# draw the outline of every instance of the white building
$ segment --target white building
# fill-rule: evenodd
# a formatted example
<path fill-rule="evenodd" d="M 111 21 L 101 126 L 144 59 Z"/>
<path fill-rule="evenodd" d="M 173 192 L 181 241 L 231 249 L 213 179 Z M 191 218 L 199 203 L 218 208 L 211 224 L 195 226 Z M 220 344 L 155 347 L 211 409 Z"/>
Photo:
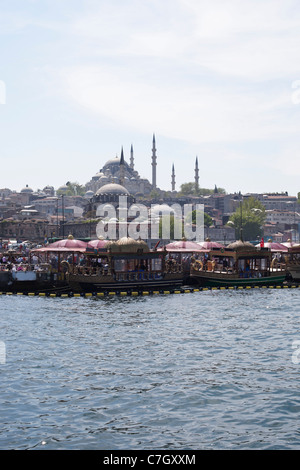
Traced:
<path fill-rule="evenodd" d="M 266 223 L 286 224 L 287 225 L 298 224 L 300 221 L 300 215 L 298 212 L 292 211 L 270 210 L 266 210 Z"/>

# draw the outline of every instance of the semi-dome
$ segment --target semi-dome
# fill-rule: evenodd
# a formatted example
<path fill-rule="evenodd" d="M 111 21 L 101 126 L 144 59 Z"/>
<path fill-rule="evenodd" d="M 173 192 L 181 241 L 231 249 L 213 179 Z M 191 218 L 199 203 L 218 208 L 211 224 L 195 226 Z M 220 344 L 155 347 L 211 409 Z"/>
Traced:
<path fill-rule="evenodd" d="M 94 194 L 95 193 L 91 190 L 87 190 L 89 191 L 86 191 L 85 196 L 87 198 L 92 198 Z"/>
<path fill-rule="evenodd" d="M 93 181 L 96 181 L 103 176 L 105 175 L 100 171 L 96 173 L 92 178 Z"/>
<path fill-rule="evenodd" d="M 110 194 L 119 195 L 128 195 L 130 194 L 127 189 L 123 186 L 119 184 L 115 183 L 111 183 L 103 186 L 97 190 L 96 195 Z"/>
<path fill-rule="evenodd" d="M 68 191 L 69 189 L 69 187 L 67 185 L 63 185 L 59 187 L 58 190 L 59 191 Z"/>

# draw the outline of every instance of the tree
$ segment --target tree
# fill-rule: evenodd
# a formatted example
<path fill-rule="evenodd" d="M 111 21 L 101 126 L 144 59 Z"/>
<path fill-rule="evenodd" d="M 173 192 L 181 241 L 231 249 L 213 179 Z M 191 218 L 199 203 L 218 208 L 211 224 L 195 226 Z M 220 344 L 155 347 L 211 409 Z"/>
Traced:
<path fill-rule="evenodd" d="M 66 185 L 68 188 L 69 189 L 65 191 L 63 190 L 58 190 L 57 193 L 58 196 L 63 195 L 63 194 L 67 196 L 76 196 L 78 195 L 83 196 L 85 193 L 85 188 L 77 182 L 67 182 Z"/>
<path fill-rule="evenodd" d="M 182 184 L 180 188 L 181 188 L 180 191 L 183 195 L 188 195 L 195 194 L 196 190 L 196 188 L 195 183 L 191 182 L 187 183 Z"/>
<path fill-rule="evenodd" d="M 180 188 L 180 194 L 183 195 L 198 195 L 196 196 L 204 195 L 208 195 L 212 194 L 216 192 L 216 186 L 214 189 L 202 188 L 196 188 L 195 182 L 191 182 L 187 183 L 183 183 Z M 217 188 L 217 192 L 220 194 L 226 194 L 226 192 L 224 188 Z"/>
<path fill-rule="evenodd" d="M 265 222 L 266 218 L 265 208 L 261 202 L 253 197 L 251 197 L 246 199 L 241 203 L 235 212 L 230 218 L 228 225 L 234 226 L 236 234 L 236 238 L 239 239 L 240 238 L 244 240 L 256 240 L 257 238 L 262 236 L 263 230 L 263 226 Z"/>
<path fill-rule="evenodd" d="M 150 197 L 153 199 L 158 199 L 160 196 L 160 192 L 156 189 L 152 189 L 152 191 L 150 193 Z"/>
<path fill-rule="evenodd" d="M 203 212 L 199 210 L 193 210 L 193 211 L 188 213 L 185 220 L 188 223 L 196 224 L 197 218 L 197 214 L 201 216 L 202 214 L 203 216 Z M 210 227 L 211 226 L 213 222 L 211 216 L 204 212 L 204 225 L 208 227 Z"/>
<path fill-rule="evenodd" d="M 183 238 L 182 237 L 183 231 L 183 222 L 172 214 L 168 215 L 164 215 L 160 217 L 159 226 L 159 238 L 163 238 L 164 234 L 169 231 L 169 237 L 167 236 L 170 240 L 179 239 Z"/>

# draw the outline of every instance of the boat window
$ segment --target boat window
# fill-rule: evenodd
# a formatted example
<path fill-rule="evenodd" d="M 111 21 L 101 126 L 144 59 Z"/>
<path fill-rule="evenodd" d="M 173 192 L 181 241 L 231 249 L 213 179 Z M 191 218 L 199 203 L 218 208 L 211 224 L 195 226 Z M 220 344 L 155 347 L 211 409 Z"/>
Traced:
<path fill-rule="evenodd" d="M 119 259 L 121 260 L 115 260 L 114 265 L 114 267 L 115 271 L 122 272 L 126 271 L 127 261 L 125 260 Z"/>
<path fill-rule="evenodd" d="M 261 268 L 262 270 L 266 270 L 267 268 L 267 260 L 268 259 L 265 258 L 261 259 Z"/>
<path fill-rule="evenodd" d="M 151 262 L 151 270 L 154 271 L 160 271 L 162 268 L 162 260 L 158 258 L 154 259 L 152 259 Z"/>
<path fill-rule="evenodd" d="M 129 272 L 134 271 L 135 271 L 136 265 L 136 260 L 128 260 L 127 269 Z"/>

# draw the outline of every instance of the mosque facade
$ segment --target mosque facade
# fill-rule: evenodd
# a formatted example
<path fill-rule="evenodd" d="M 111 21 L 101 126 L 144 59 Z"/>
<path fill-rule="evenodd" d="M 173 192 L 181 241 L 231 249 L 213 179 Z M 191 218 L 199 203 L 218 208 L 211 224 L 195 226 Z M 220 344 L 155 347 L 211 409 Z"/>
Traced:
<path fill-rule="evenodd" d="M 152 182 L 145 178 L 141 177 L 134 167 L 134 159 L 133 146 L 131 146 L 130 155 L 130 161 L 128 164 L 124 158 L 124 153 L 122 148 L 120 157 L 116 157 L 107 161 L 103 167 L 96 173 L 86 185 L 86 197 L 93 197 L 103 187 L 109 184 L 120 184 L 125 187 L 130 194 L 135 195 L 149 195 L 153 189 L 156 189 L 156 154 L 155 137 L 153 134 L 152 159 Z"/>
<path fill-rule="evenodd" d="M 100 190 L 101 198 L 103 197 L 103 193 L 107 193 L 107 186 L 108 184 L 110 189 L 112 184 L 116 184 L 120 185 L 127 190 L 129 194 L 136 197 L 143 196 L 149 196 L 153 190 L 161 191 L 157 186 L 157 160 L 155 135 L 153 135 L 151 164 L 152 168 L 152 181 L 141 177 L 135 169 L 133 147 L 131 146 L 129 163 L 125 161 L 124 156 L 123 148 L 122 148 L 120 157 L 116 156 L 115 158 L 108 160 L 102 168 L 91 179 L 85 186 L 86 192 L 85 196 L 87 199 L 91 199 L 98 195 Z M 195 175 L 194 179 L 196 188 L 199 189 L 199 174 L 198 157 L 196 157 L 195 168 Z M 173 163 L 172 167 L 171 180 L 171 191 L 176 193 L 175 182 L 175 169 Z M 101 192 L 101 188 L 105 188 L 105 191 Z"/>

